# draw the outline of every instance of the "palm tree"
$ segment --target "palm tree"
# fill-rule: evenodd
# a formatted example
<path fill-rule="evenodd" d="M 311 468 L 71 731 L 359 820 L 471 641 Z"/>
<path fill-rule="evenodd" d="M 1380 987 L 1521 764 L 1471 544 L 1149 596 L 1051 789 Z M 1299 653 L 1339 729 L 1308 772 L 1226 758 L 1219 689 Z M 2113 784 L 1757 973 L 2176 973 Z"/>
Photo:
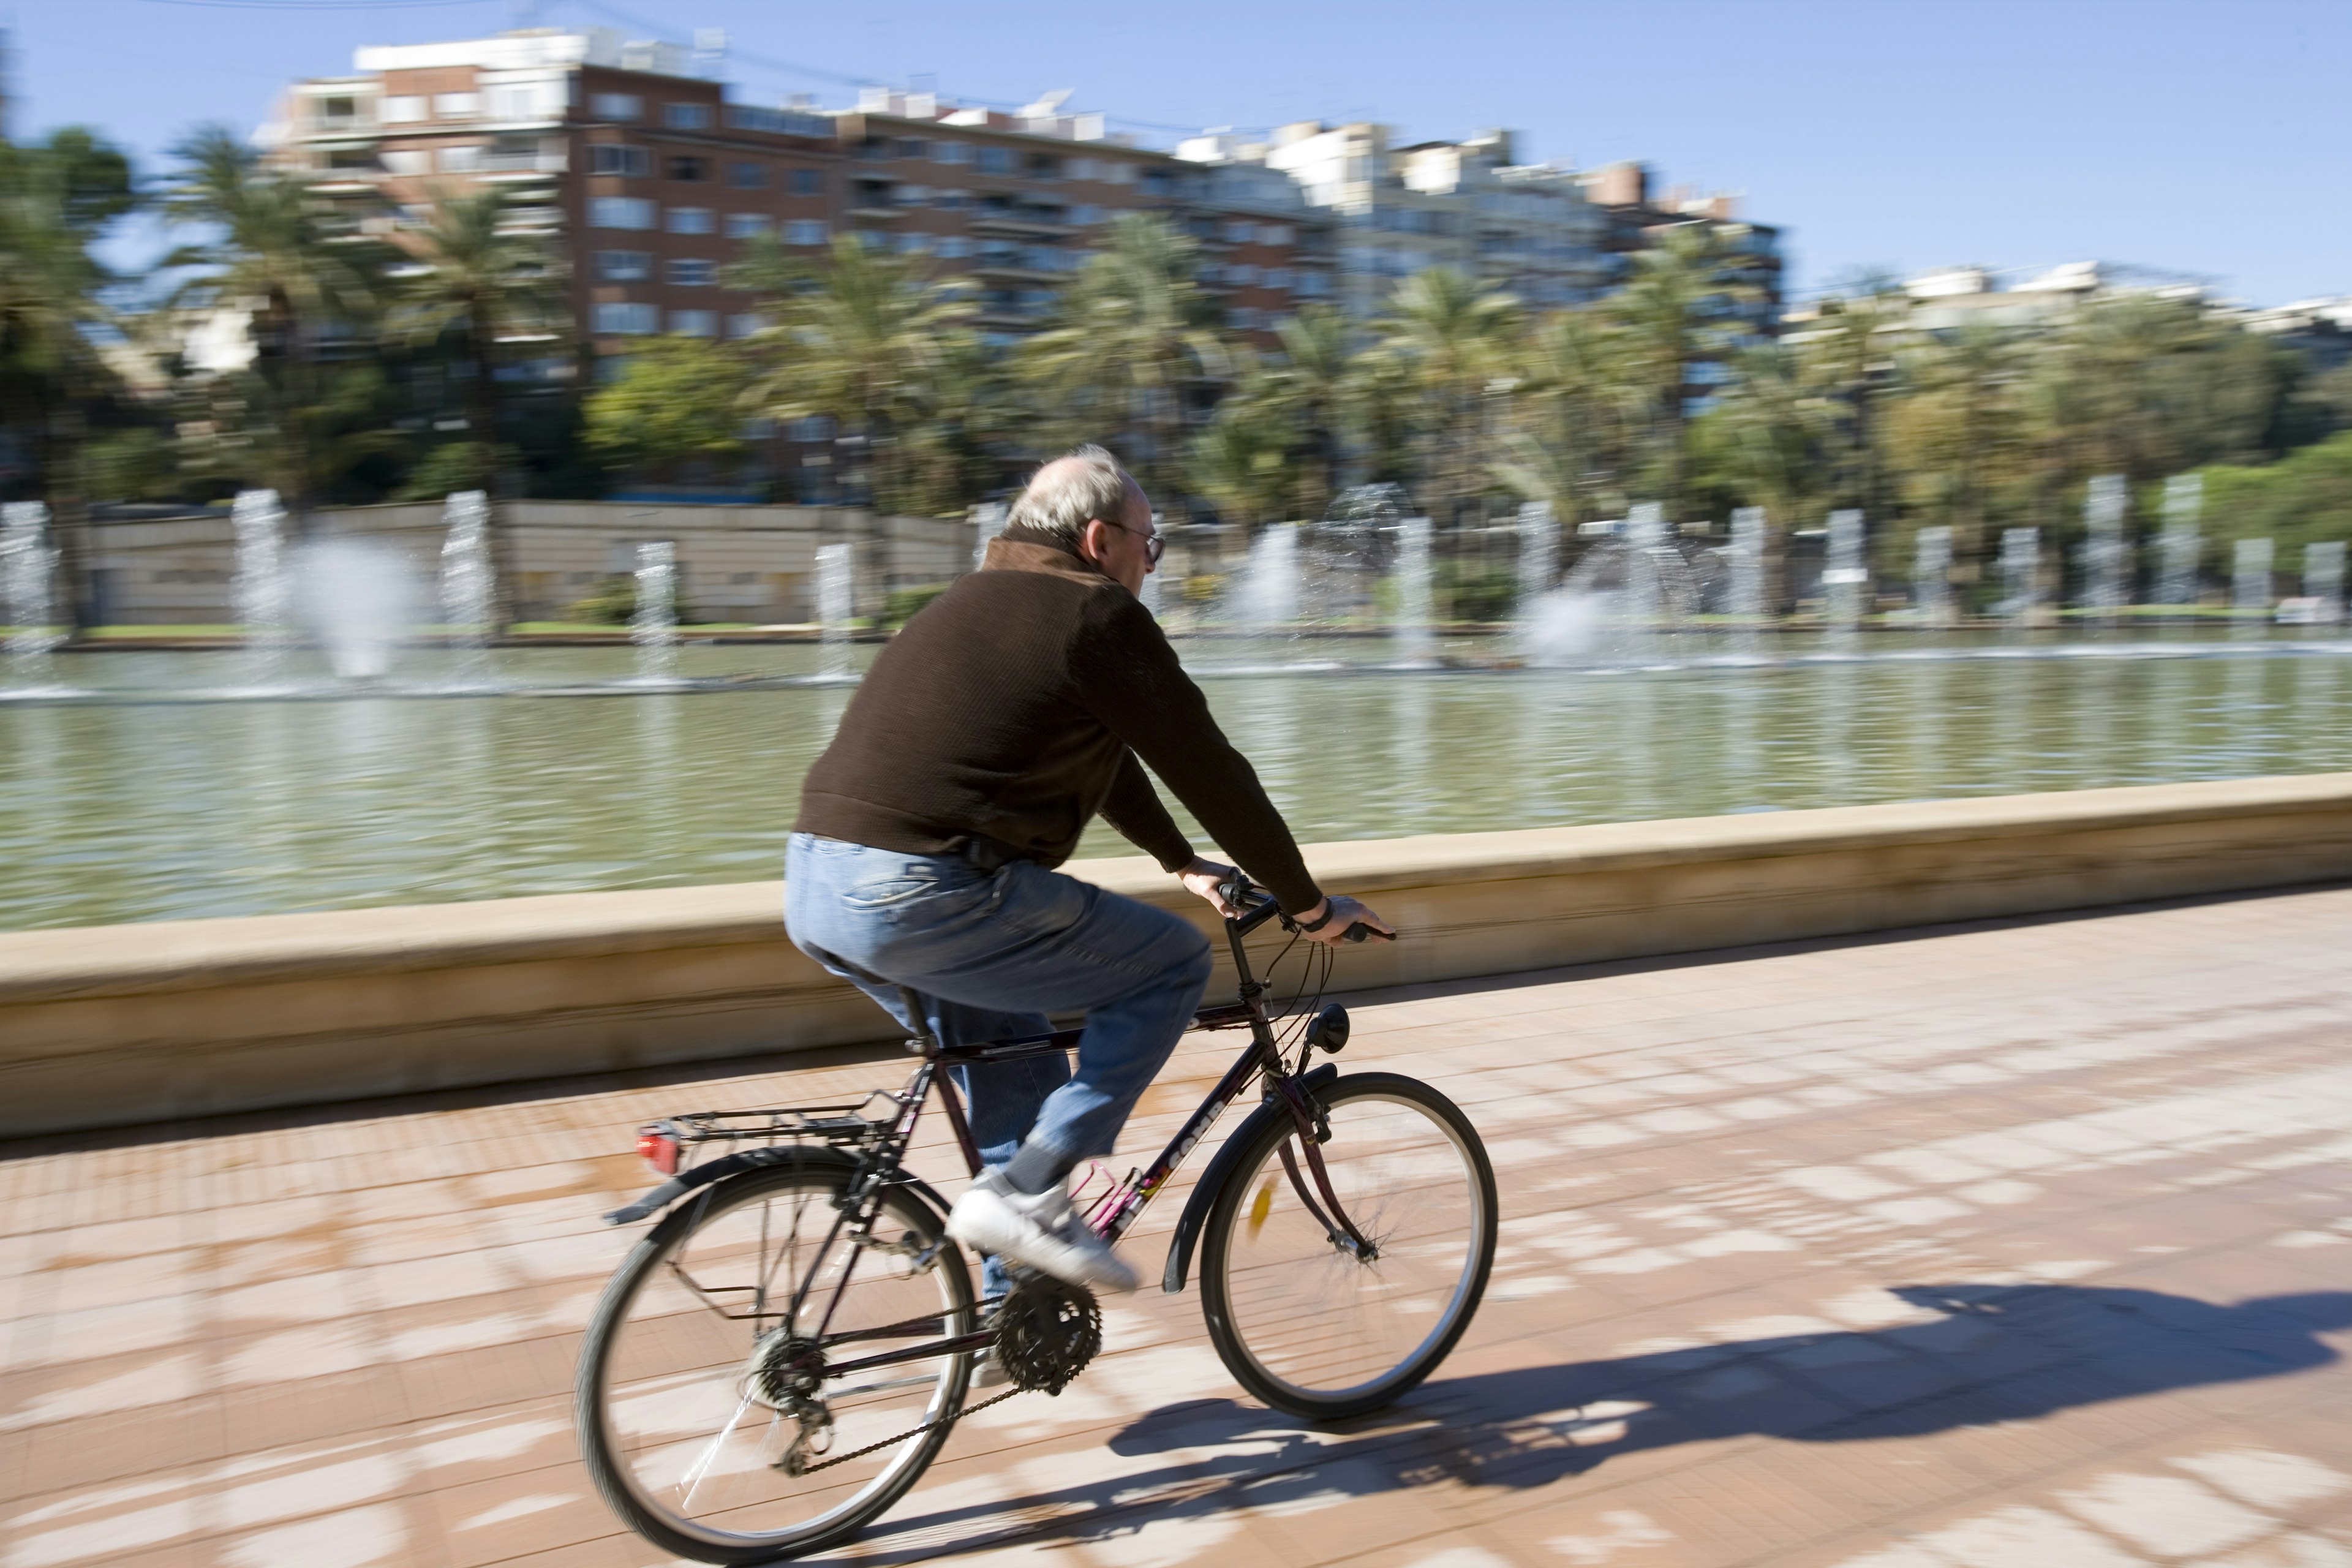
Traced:
<path fill-rule="evenodd" d="M 1198 385 L 1228 374 L 1229 356 L 1213 326 L 1217 309 L 1196 283 L 1197 248 L 1192 239 L 1155 215 L 1129 213 L 1111 224 L 1104 247 L 1087 260 L 1058 302 L 1053 324 L 1024 344 L 1023 372 L 1057 405 L 1058 425 L 1069 436 L 1119 438 L 1129 465 L 1163 510 L 1180 520 L 1186 514 L 1182 488 L 1187 394 Z"/>
<path fill-rule="evenodd" d="M 549 337 L 563 304 L 555 255 L 543 234 L 516 225 L 519 209 L 501 186 L 487 186 L 470 193 L 448 190 L 435 193 L 430 216 L 404 232 L 400 245 L 412 259 L 400 271 L 401 297 L 394 321 L 412 340 L 431 342 L 454 332 L 466 367 L 467 444 L 478 448 L 479 470 L 472 488 L 495 489 L 502 447 L 498 366 L 501 342 Z"/>
<path fill-rule="evenodd" d="M 1698 364 L 1716 361 L 1748 333 L 1733 307 L 1757 296 L 1757 288 L 1741 278 L 1750 260 L 1733 250 L 1711 225 L 1695 221 L 1667 228 L 1651 248 L 1633 253 L 1627 284 L 1606 302 L 1611 318 L 1621 327 L 1631 378 L 1643 395 L 1649 459 L 1646 484 L 1674 517 L 1684 504 L 1688 466 L 1685 437 Z"/>
<path fill-rule="evenodd" d="M 768 321 L 751 342 L 760 367 L 745 401 L 779 420 L 821 416 L 833 419 L 864 459 L 866 486 L 875 506 L 892 510 L 915 506 L 928 498 L 914 494 L 918 449 L 933 437 L 919 426 L 942 405 L 943 382 L 963 360 L 964 322 L 974 308 L 957 288 L 932 280 L 903 260 L 845 236 L 835 239 L 826 265 L 813 268 L 767 239 L 730 272 L 730 282 L 761 294 Z"/>
<path fill-rule="evenodd" d="M 1815 320 L 1798 336 L 1801 374 L 1809 390 L 1831 401 L 1839 414 L 1827 432 L 1822 459 L 1830 481 L 1820 499 L 1830 505 L 1858 507 L 1874 524 L 1891 514 L 1895 500 L 1882 449 L 1886 405 L 1897 389 L 1897 350 L 1911 338 L 1908 299 L 1890 276 L 1865 270 L 1846 278 L 1819 302 Z"/>
<path fill-rule="evenodd" d="M 256 153 L 222 126 L 202 128 L 173 150 L 181 163 L 167 189 L 163 208 L 175 221 L 205 226 L 208 236 L 167 256 L 163 268 L 200 269 L 174 293 L 174 304 L 246 314 L 256 353 L 234 391 L 206 395 L 216 412 L 246 421 L 243 442 L 215 445 L 212 460 L 241 479 L 263 479 L 279 490 L 299 528 L 329 483 L 361 456 L 386 447 L 394 438 L 380 426 L 352 430 L 380 378 L 340 353 L 372 333 L 386 293 L 389 248 L 343 230 L 299 180 L 264 167 Z"/>
<path fill-rule="evenodd" d="M 1343 314 L 1327 305 L 1309 305 L 1277 324 L 1278 355 L 1264 371 L 1264 402 L 1282 409 L 1303 449 L 1298 468 L 1298 500 L 1303 516 L 1318 516 L 1343 486 L 1344 467 L 1349 456 L 1349 414 L 1354 399 L 1353 367 L 1355 331 Z"/>
<path fill-rule="evenodd" d="M 1244 527 L 1283 519 L 1297 497 L 1293 454 L 1297 430 L 1284 416 L 1279 405 L 1270 405 L 1262 395 L 1247 390 L 1228 397 L 1192 443 L 1191 474 L 1196 489 L 1217 506 L 1221 519 Z"/>
<path fill-rule="evenodd" d="M 88 573 L 86 489 L 81 470 L 92 405 L 116 380 L 97 351 L 91 332 L 110 323 L 102 293 L 115 279 L 93 252 L 105 229 L 137 203 L 130 165 L 121 153 L 79 128 L 68 128 L 28 148 L 0 142 L 0 425 L 23 432 L 31 459 L 16 489 L 48 500 L 58 542 L 68 616 L 76 630 L 86 628 L 94 614 Z"/>
<path fill-rule="evenodd" d="M 1885 424 L 1886 464 L 1901 480 L 1904 500 L 1919 522 L 1950 527 L 1957 557 L 1974 560 L 1983 550 L 2004 496 L 2021 493 L 2029 476 L 2024 384 L 2033 363 L 2029 346 L 2015 329 L 1979 324 L 1909 344 L 1898 353 L 1900 391 Z"/>
<path fill-rule="evenodd" d="M 1587 309 L 1547 313 L 1523 336 L 1512 358 L 1511 372 L 1517 382 L 1512 418 L 1504 433 L 1497 478 L 1521 496 L 1548 502 L 1559 521 L 1569 527 L 1624 505 L 1625 463 L 1633 437 L 1640 427 L 1647 406 L 1628 375 L 1620 332 L 1600 310 Z"/>
<path fill-rule="evenodd" d="M 1491 403 L 1509 364 L 1509 347 L 1519 320 L 1516 299 L 1489 290 L 1471 277 L 1448 266 L 1426 269 L 1404 280 L 1391 296 L 1384 315 L 1374 324 L 1380 353 L 1404 365 L 1428 402 L 1420 468 L 1433 513 L 1452 521 L 1476 500 L 1486 486 Z"/>

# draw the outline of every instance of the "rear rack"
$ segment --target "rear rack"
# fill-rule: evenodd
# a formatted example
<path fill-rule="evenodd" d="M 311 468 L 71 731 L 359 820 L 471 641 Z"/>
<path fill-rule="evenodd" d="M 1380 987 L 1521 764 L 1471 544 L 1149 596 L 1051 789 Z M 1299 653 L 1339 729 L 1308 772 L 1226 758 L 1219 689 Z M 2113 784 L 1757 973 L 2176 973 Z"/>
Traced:
<path fill-rule="evenodd" d="M 748 1143 L 769 1144 L 786 1141 L 814 1140 L 835 1145 L 869 1142 L 895 1121 L 902 1106 L 898 1094 L 878 1089 L 860 1101 L 849 1104 L 705 1111 L 677 1115 L 647 1124 L 645 1131 L 667 1135 L 684 1147 L 717 1143 L 730 1146 Z"/>

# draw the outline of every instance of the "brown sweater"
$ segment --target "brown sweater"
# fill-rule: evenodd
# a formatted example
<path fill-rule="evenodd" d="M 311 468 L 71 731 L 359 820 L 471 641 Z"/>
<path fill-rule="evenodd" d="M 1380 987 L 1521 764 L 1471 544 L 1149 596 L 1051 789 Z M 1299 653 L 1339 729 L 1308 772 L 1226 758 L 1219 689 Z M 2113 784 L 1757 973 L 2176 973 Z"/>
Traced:
<path fill-rule="evenodd" d="M 1167 783 L 1225 851 L 1294 913 L 1320 899 L 1292 837 L 1247 761 L 1227 742 L 1154 618 L 1129 593 L 1048 534 L 1018 529 L 990 542 L 984 563 L 914 616 L 877 658 L 848 707 L 835 740 L 805 777 L 796 830 L 908 854 L 960 854 L 975 835 L 1049 868 L 1066 861 L 1096 813 L 1172 872 L 1192 861 L 1194 852 L 1155 794 L 1139 757 Z"/>

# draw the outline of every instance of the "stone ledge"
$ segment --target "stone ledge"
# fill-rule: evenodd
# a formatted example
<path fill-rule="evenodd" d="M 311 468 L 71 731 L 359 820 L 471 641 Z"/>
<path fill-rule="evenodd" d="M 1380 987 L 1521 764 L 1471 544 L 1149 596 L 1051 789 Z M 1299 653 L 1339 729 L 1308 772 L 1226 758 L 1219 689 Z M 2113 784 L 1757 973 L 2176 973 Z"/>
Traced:
<path fill-rule="evenodd" d="M 91 1126 L 887 1037 L 881 1012 L 792 949 L 781 927 L 782 884 L 769 882 L 442 905 L 0 934 L 0 1133 Z M 1347 951 L 1338 978 L 1350 987 L 1503 973 L 1577 963 L 2352 878 L 2352 774 L 2330 774 L 1309 846 L 1308 861 L 1327 884 L 1379 897 L 1409 940 Z M 1210 922 L 1207 910 L 1143 857 L 1073 863 L 1073 873 Z"/>

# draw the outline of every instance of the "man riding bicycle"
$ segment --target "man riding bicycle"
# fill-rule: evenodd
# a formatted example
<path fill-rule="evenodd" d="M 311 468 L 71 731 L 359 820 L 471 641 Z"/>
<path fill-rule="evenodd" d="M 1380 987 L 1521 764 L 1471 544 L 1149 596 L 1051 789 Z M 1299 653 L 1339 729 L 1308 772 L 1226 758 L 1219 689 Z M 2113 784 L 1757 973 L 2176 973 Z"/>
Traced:
<path fill-rule="evenodd" d="M 830 971 L 854 982 L 911 1029 L 899 988 L 915 994 L 931 1031 L 946 1045 L 1045 1034 L 1052 1012 L 1087 1015 L 1074 1073 L 1059 1055 L 958 1068 L 986 1170 L 951 1208 L 948 1234 L 975 1249 L 1097 1289 L 1133 1290 L 1138 1277 L 1076 1215 L 1068 1177 L 1080 1161 L 1110 1154 L 1122 1124 L 1192 1019 L 1212 971 L 1208 940 L 1179 916 L 1057 872 L 1097 813 L 1223 914 L 1232 913 L 1218 886 L 1234 869 L 1196 854 L 1151 788 L 1147 763 L 1310 939 L 1334 944 L 1358 921 L 1386 937 L 1394 931 L 1360 900 L 1321 893 L 1250 764 L 1227 741 L 1139 594 L 1162 551 L 1146 494 L 1103 447 L 1086 446 L 1038 469 L 982 564 L 913 618 L 874 662 L 827 750 L 808 773 L 788 854 L 786 921 L 793 942 Z"/>

